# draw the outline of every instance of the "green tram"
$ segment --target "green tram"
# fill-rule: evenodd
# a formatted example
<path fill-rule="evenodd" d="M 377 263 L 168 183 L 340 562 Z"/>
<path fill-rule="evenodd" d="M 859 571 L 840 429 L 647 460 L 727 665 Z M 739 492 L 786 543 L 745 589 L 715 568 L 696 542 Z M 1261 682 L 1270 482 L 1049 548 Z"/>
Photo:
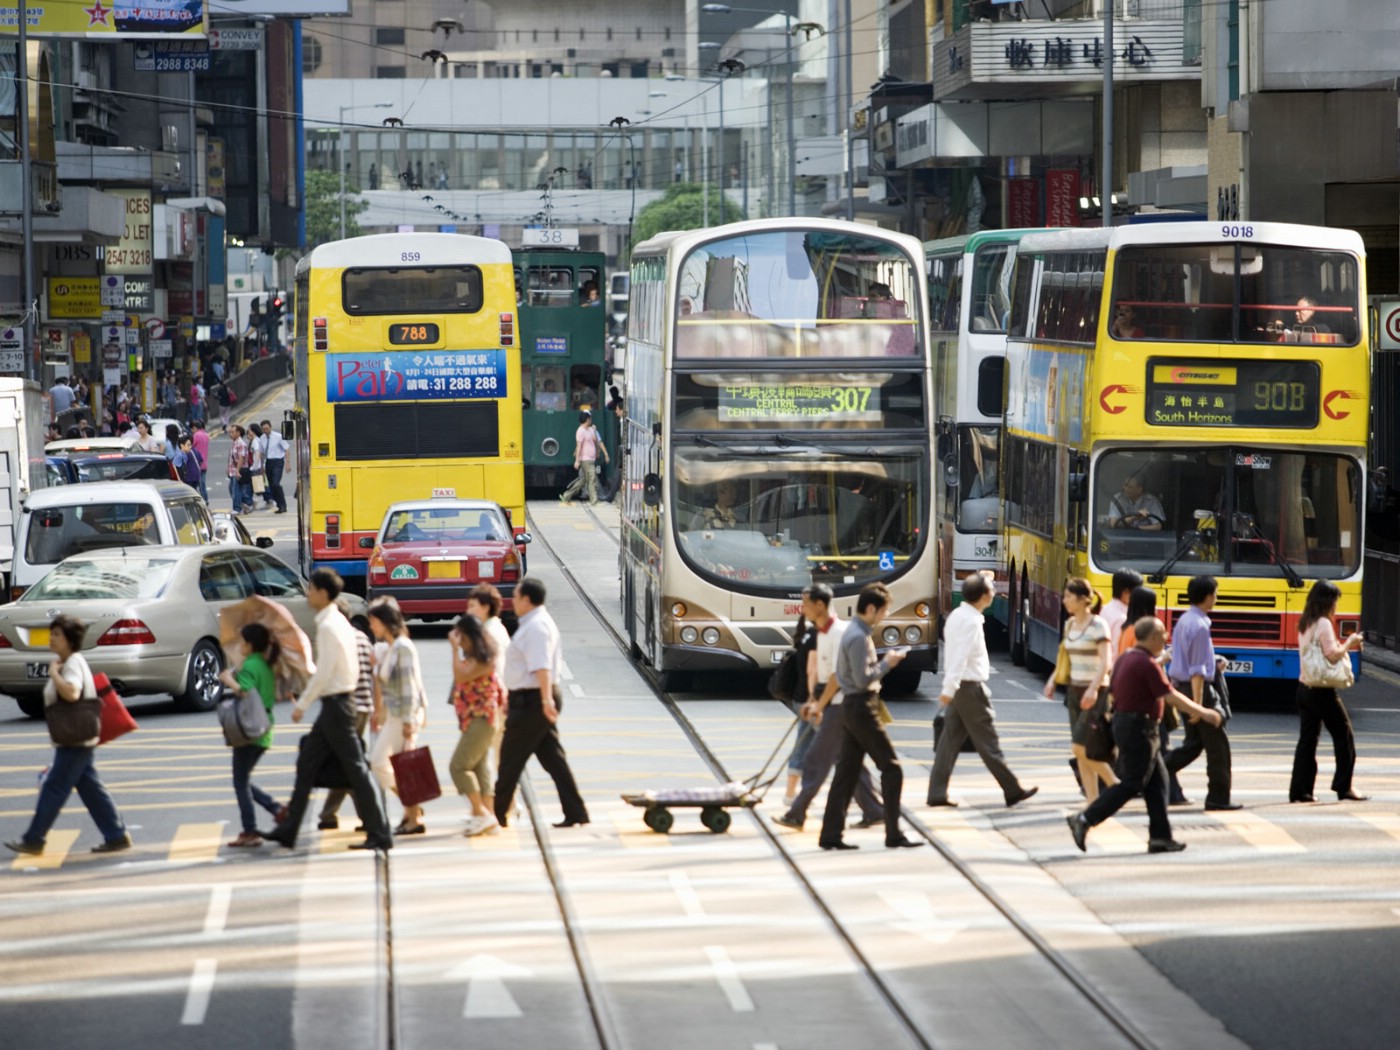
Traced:
<path fill-rule="evenodd" d="M 579 409 L 589 408 L 614 464 L 617 422 L 605 408 L 608 402 L 607 322 L 609 313 L 603 253 L 550 249 L 526 248 L 513 252 L 519 318 L 522 393 L 524 401 L 524 480 L 528 489 L 560 491 L 576 476 L 573 461 Z"/>

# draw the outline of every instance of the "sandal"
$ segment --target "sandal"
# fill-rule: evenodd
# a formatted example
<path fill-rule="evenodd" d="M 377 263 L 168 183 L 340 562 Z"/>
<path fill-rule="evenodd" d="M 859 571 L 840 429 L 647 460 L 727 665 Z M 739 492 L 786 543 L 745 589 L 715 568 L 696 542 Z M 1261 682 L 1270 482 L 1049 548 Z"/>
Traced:
<path fill-rule="evenodd" d="M 263 841 L 261 836 L 255 832 L 243 832 L 236 838 L 227 844 L 230 848 L 256 848 L 261 847 Z"/>
<path fill-rule="evenodd" d="M 405 822 L 401 822 L 394 830 L 395 835 L 417 835 L 426 833 L 426 826 L 420 823 L 411 825 Z"/>

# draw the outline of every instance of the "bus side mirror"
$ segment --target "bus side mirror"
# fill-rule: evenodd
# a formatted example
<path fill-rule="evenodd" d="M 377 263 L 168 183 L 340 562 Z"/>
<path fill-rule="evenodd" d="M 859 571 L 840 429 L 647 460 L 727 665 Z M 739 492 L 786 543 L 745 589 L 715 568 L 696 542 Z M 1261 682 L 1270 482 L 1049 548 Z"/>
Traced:
<path fill-rule="evenodd" d="M 295 440 L 295 421 L 288 419 L 283 421 L 281 429 L 283 439 L 290 442 Z"/>
<path fill-rule="evenodd" d="M 643 479 L 643 498 L 645 505 L 653 507 L 659 506 L 661 499 L 661 479 L 659 475 L 654 473 L 647 473 Z"/>
<path fill-rule="evenodd" d="M 1068 478 L 1068 500 L 1073 503 L 1083 503 L 1087 501 L 1088 495 L 1087 473 L 1071 473 Z"/>

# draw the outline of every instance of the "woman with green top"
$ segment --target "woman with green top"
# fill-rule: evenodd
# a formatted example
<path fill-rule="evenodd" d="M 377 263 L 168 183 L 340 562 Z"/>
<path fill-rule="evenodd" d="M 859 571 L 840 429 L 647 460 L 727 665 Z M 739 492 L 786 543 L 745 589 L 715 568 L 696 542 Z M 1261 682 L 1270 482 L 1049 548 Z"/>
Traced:
<path fill-rule="evenodd" d="M 270 725 L 268 731 L 255 741 L 232 749 L 233 785 L 239 808 L 242 830 L 238 837 L 227 844 L 232 848 L 259 848 L 263 841 L 257 831 L 254 802 L 273 814 L 280 825 L 286 815 L 286 808 L 250 781 L 252 771 L 272 743 L 276 681 L 273 666 L 279 658 L 280 650 L 267 628 L 260 623 L 248 623 L 241 628 L 241 647 L 245 658 L 237 671 L 224 670 L 219 677 L 226 687 L 241 696 L 252 688 L 257 690 L 267 711 Z"/>

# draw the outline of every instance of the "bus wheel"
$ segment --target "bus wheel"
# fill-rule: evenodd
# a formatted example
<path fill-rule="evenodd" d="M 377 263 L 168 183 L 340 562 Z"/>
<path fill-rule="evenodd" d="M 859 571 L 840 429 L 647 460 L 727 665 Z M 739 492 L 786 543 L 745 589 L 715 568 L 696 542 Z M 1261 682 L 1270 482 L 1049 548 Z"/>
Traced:
<path fill-rule="evenodd" d="M 1009 654 L 1014 666 L 1024 666 L 1026 661 L 1025 626 L 1021 606 L 1021 598 L 1023 586 L 1017 586 L 1017 579 L 1013 569 L 1010 578 L 1008 598 L 1008 614 Z"/>
<path fill-rule="evenodd" d="M 901 665 L 890 671 L 883 679 L 881 689 L 882 695 L 893 696 L 906 696 L 916 693 L 923 673 L 920 669 Z"/>
<path fill-rule="evenodd" d="M 661 672 L 658 681 L 661 689 L 666 692 L 680 692 L 687 691 L 692 688 L 693 676 L 691 672 L 685 671 L 670 670 Z"/>

